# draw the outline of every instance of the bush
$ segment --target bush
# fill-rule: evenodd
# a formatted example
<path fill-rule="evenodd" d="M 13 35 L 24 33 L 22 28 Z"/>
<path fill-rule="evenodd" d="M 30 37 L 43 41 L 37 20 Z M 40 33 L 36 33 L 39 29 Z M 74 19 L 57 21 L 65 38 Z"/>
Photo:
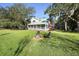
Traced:
<path fill-rule="evenodd" d="M 10 29 L 21 29 L 19 28 L 24 29 L 23 26 L 25 26 L 21 23 L 17 21 L 12 21 L 14 22 L 8 21 L 6 22 L 5 20 L 4 22 L 2 21 L 0 22 L 0 26 L 1 28 Z"/>

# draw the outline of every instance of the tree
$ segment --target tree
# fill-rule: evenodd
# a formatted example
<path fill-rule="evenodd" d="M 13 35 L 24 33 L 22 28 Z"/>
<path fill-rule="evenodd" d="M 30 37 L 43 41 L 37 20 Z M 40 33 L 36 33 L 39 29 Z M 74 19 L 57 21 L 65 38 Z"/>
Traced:
<path fill-rule="evenodd" d="M 65 31 L 67 31 L 68 26 L 67 25 L 67 21 L 70 19 L 68 18 L 72 19 L 74 19 L 70 16 L 73 15 L 74 11 L 76 8 L 77 4 L 71 3 L 72 4 L 66 3 L 56 3 L 51 5 L 46 9 L 45 13 L 50 14 L 53 16 L 54 14 L 54 16 L 58 16 L 63 18 L 65 27 Z M 49 7 L 52 6 L 52 8 Z"/>
<path fill-rule="evenodd" d="M 34 8 L 30 7 L 26 7 L 24 4 L 17 3 L 19 4 L 14 4 L 13 6 L 9 7 L 8 8 L 9 12 L 9 16 L 13 19 L 16 20 L 20 20 L 18 21 L 22 20 L 21 21 L 33 14 L 35 12 Z"/>
<path fill-rule="evenodd" d="M 78 27 L 77 31 L 78 30 L 79 32 L 79 4 L 78 6 L 74 12 L 74 15 L 73 13 L 72 18 L 74 18 L 74 20 L 76 20 Z"/>
<path fill-rule="evenodd" d="M 69 21 L 68 19 L 68 26 L 69 26 L 68 30 L 71 31 L 77 31 L 75 30 L 77 27 L 77 22 L 74 20 L 70 19 Z"/>
<path fill-rule="evenodd" d="M 6 15 L 6 9 L 0 6 L 0 19 L 4 19 Z"/>
<path fill-rule="evenodd" d="M 29 17 L 33 15 L 34 12 L 35 14 L 35 9 L 33 7 L 29 7 L 25 6 L 25 4 L 16 3 L 16 4 L 11 5 L 13 6 L 5 7 L 6 8 L 1 7 L 0 10 L 1 11 L 0 14 L 0 18 L 3 19 L 1 18 L 6 19 L 11 19 L 9 20 L 11 23 L 16 23 L 17 24 L 19 23 L 21 24 L 17 27 L 25 27 L 23 28 L 27 27 L 27 23 L 29 23 L 24 19 L 27 18 L 31 18 Z M 13 25 L 12 24 L 12 26 L 13 26 Z M 15 24 L 14 24 L 14 25 L 15 25 Z"/>

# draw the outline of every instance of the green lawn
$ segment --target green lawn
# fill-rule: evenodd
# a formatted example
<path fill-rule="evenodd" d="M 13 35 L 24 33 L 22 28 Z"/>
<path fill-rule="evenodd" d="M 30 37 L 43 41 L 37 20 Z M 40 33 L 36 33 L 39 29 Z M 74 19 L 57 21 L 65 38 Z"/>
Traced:
<path fill-rule="evenodd" d="M 0 55 L 7 56 L 12 56 L 10 55 L 14 56 L 12 55 L 26 56 L 30 56 L 28 55 L 35 56 L 66 56 L 64 55 L 68 56 L 69 55 L 70 56 L 75 55 L 75 56 L 79 55 L 79 33 L 71 33 L 67 32 L 55 31 L 52 32 L 51 38 L 47 39 L 44 39 L 40 41 L 35 40 L 31 40 L 35 34 L 36 32 L 35 31 L 25 30 L 0 30 Z M 42 34 L 44 33 L 46 32 L 42 32 Z"/>

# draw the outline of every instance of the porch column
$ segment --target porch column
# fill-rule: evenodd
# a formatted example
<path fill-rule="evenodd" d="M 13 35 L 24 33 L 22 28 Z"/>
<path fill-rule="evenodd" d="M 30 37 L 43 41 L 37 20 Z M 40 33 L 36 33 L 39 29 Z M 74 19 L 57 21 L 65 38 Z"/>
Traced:
<path fill-rule="evenodd" d="M 35 29 L 33 24 L 33 31 Z"/>
<path fill-rule="evenodd" d="M 32 29 L 32 25 L 30 25 L 30 29 Z"/>
<path fill-rule="evenodd" d="M 37 29 L 37 24 L 36 26 L 36 31 Z"/>
<path fill-rule="evenodd" d="M 47 25 L 45 23 L 45 31 L 47 29 Z"/>
<path fill-rule="evenodd" d="M 40 30 L 42 30 L 42 25 L 39 25 Z"/>
<path fill-rule="evenodd" d="M 34 25 L 35 31 L 36 29 L 36 25 Z"/>

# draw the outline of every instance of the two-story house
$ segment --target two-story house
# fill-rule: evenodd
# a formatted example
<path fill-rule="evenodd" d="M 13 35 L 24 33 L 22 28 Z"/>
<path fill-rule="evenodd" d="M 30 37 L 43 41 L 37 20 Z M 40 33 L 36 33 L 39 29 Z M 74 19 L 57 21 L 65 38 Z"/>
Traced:
<path fill-rule="evenodd" d="M 27 27 L 29 28 L 27 29 L 34 30 L 45 30 L 43 31 L 49 30 L 50 26 L 49 28 L 49 23 L 47 19 L 45 18 L 37 18 L 33 17 L 32 19 L 31 17 L 31 23 L 29 23 Z"/>

